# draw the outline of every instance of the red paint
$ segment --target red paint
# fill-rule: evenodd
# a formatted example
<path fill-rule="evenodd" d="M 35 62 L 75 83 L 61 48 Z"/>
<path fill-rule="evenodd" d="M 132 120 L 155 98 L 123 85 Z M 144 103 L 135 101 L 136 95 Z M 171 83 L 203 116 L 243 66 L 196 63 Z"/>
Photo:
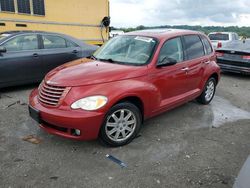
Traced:
<path fill-rule="evenodd" d="M 30 95 L 30 105 L 34 108 L 40 111 L 40 116 L 45 123 L 40 124 L 42 128 L 49 133 L 73 139 L 82 140 L 89 140 L 97 138 L 104 119 L 105 115 L 112 106 L 122 100 L 128 97 L 136 97 L 143 103 L 144 113 L 144 119 L 146 119 L 178 106 L 194 99 L 200 95 L 206 82 L 214 73 L 220 78 L 220 71 L 219 67 L 216 63 L 216 56 L 214 52 L 210 55 L 193 60 L 175 64 L 175 65 L 158 68 L 156 66 L 160 50 L 165 41 L 173 37 L 191 34 L 197 34 L 197 32 L 187 31 L 172 31 L 165 33 L 155 33 L 145 32 L 137 35 L 153 37 L 158 39 L 159 43 L 151 61 L 148 65 L 140 66 L 135 66 L 114 64 L 86 59 L 82 59 L 71 62 L 61 66 L 50 72 L 45 78 L 46 84 L 48 81 L 54 86 L 59 86 L 69 88 L 68 93 L 60 99 L 59 105 L 54 107 L 40 103 L 38 99 L 38 91 L 36 88 Z M 73 110 L 70 107 L 72 103 L 82 98 L 94 95 L 102 95 L 108 97 L 108 103 L 100 109 L 95 111 Z M 80 129 L 82 134 L 79 136 L 73 136 L 70 129 Z M 49 124 L 59 127 L 63 127 L 67 131 L 60 131 L 47 126 Z M 182 68 L 188 68 L 188 71 L 183 71 Z M 136 35 L 132 33 L 128 35 Z"/>

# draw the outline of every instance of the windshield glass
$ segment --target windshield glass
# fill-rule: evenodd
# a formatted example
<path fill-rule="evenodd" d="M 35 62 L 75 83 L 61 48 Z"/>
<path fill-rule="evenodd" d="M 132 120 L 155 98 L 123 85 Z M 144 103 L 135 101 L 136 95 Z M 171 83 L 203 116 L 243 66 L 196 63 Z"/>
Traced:
<path fill-rule="evenodd" d="M 105 61 L 114 62 L 122 64 L 141 65 L 146 64 L 150 59 L 154 51 L 157 42 L 152 38 L 139 36 L 128 36 L 122 35 L 124 36 L 118 36 L 110 40 L 104 45 L 94 53 L 95 58 L 99 60 Z"/>
<path fill-rule="evenodd" d="M 229 35 L 227 34 L 209 34 L 210 41 L 211 40 L 217 40 L 221 41 L 225 40 L 229 40 Z"/>

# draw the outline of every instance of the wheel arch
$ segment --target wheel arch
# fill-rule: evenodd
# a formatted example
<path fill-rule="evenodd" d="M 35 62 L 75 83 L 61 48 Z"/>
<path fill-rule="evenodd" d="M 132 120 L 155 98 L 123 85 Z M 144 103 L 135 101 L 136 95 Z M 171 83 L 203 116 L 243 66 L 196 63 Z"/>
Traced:
<path fill-rule="evenodd" d="M 215 73 L 211 74 L 207 80 L 211 79 L 209 78 L 214 78 L 216 81 L 216 85 L 217 85 L 219 81 L 219 77 L 218 73 L 214 72 Z"/>
<path fill-rule="evenodd" d="M 115 102 L 112 106 L 113 106 L 120 103 L 125 102 L 129 102 L 135 105 L 140 110 L 142 118 L 142 121 L 144 121 L 144 104 L 141 98 L 137 96 L 133 95 L 129 95 L 131 96 L 126 96 L 122 97 Z"/>

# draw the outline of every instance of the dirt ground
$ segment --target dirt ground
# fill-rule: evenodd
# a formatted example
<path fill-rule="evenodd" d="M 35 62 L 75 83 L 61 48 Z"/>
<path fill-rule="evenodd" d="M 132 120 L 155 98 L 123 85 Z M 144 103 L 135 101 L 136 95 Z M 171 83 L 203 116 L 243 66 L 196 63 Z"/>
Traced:
<path fill-rule="evenodd" d="M 0 187 L 6 188 L 13 187 L 54 187 L 143 187 L 194 188 L 198 187 L 211 188 L 231 188 L 240 169 L 250 153 L 250 77 L 231 74 L 224 74 L 218 87 L 217 92 L 212 104 L 205 106 L 192 102 L 166 113 L 145 122 L 140 134 L 131 144 L 118 148 L 109 148 L 101 146 L 98 141 L 84 142 L 74 141 L 50 135 L 41 130 L 36 122 L 29 118 L 27 107 L 29 93 L 36 85 L 16 87 L 0 90 L 1 95 L 0 102 Z M 127 164 L 128 168 L 123 168 L 106 158 L 106 154 L 113 155 Z M 40 144 L 33 144 L 22 139 L 29 135 L 33 135 L 41 140 Z"/>

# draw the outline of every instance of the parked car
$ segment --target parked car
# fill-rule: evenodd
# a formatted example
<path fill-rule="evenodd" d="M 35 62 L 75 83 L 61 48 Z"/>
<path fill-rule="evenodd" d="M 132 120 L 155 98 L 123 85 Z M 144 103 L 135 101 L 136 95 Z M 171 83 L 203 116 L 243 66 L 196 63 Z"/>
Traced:
<path fill-rule="evenodd" d="M 61 34 L 36 31 L 12 31 L 8 32 L 0 33 L 0 88 L 5 87 L 36 82 L 40 82 L 47 73 L 54 68 L 60 65 L 70 61 L 84 57 L 90 56 L 97 48 L 96 46 L 89 45 L 79 40 L 69 36 Z"/>
<path fill-rule="evenodd" d="M 221 48 L 225 46 L 228 43 L 232 41 L 240 40 L 239 39 L 239 37 L 237 33 L 231 32 L 211 32 L 213 33 L 209 33 L 208 36 L 211 41 L 214 48 L 215 49 Z"/>
<path fill-rule="evenodd" d="M 110 33 L 110 38 L 112 38 L 116 36 L 124 34 L 124 31 L 120 30 L 112 30 Z"/>
<path fill-rule="evenodd" d="M 134 32 L 118 36 L 110 40 L 94 53 L 93 59 L 81 59 L 74 62 L 65 64 L 55 69 L 48 74 L 38 88 L 31 92 L 29 102 L 29 108 L 30 116 L 40 123 L 40 127 L 49 133 L 77 140 L 88 140 L 95 139 L 99 137 L 101 141 L 111 146 L 119 146 L 124 145 L 132 141 L 138 133 L 144 120 L 152 117 L 192 100 L 196 99 L 203 104 L 209 104 L 213 98 L 220 76 L 220 71 L 219 67 L 216 63 L 216 55 L 207 37 L 203 34 L 198 32 L 181 30 L 158 30 L 154 31 L 146 31 Z"/>
<path fill-rule="evenodd" d="M 217 62 L 221 68 L 222 71 L 233 72 L 237 73 L 250 74 L 250 40 L 247 40 L 243 41 L 234 41 L 228 44 L 227 45 L 227 46 L 216 50 L 217 58 Z"/>

